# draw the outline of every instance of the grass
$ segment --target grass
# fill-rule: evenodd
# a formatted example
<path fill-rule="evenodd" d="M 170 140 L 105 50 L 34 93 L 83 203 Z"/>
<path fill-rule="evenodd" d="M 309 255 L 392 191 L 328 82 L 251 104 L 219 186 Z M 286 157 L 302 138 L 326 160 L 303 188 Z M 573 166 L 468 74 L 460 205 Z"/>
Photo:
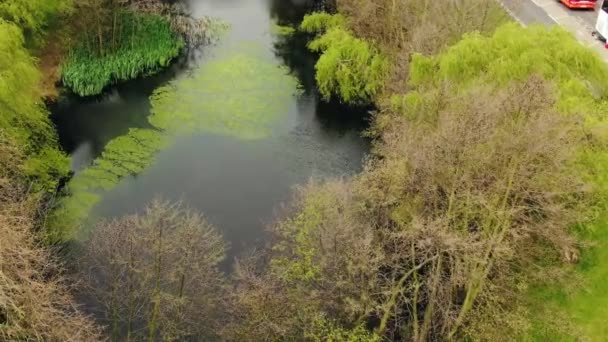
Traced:
<path fill-rule="evenodd" d="M 566 311 L 570 313 L 588 339 L 592 341 L 605 341 L 608 336 L 608 324 L 606 324 L 608 317 L 608 217 L 605 217 L 594 226 L 595 229 L 589 234 L 588 239 L 596 245 L 583 255 L 582 261 L 578 269 L 586 281 L 586 288 L 565 303 Z"/>
<path fill-rule="evenodd" d="M 100 54 L 97 46 L 92 45 L 81 42 L 71 51 L 67 60 L 62 69 L 62 78 L 64 83 L 76 93 L 81 96 L 89 96 L 101 93 L 105 87 L 118 82 L 133 79 L 143 74 L 156 72 L 163 67 L 168 66 L 173 59 L 178 56 L 184 45 L 184 40 L 173 32 L 168 21 L 160 16 L 127 12 L 123 12 L 120 19 L 123 30 L 118 39 L 117 48 L 113 51 Z M 109 41 L 106 45 L 110 45 Z"/>

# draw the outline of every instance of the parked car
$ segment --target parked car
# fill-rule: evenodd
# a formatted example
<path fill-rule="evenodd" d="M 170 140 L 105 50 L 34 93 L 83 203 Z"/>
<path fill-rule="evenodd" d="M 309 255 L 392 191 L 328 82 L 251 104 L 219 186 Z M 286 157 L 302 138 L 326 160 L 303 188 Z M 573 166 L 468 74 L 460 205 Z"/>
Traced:
<path fill-rule="evenodd" d="M 597 0 L 558 0 L 562 3 L 567 7 L 571 9 L 594 9 L 596 4 Z"/>
<path fill-rule="evenodd" d="M 597 36 L 601 40 L 606 41 L 606 38 L 608 38 L 608 0 L 603 0 L 598 14 L 598 18 L 596 22 L 595 31 L 593 34 Z M 607 41 L 605 47 L 608 48 L 608 43 Z"/>

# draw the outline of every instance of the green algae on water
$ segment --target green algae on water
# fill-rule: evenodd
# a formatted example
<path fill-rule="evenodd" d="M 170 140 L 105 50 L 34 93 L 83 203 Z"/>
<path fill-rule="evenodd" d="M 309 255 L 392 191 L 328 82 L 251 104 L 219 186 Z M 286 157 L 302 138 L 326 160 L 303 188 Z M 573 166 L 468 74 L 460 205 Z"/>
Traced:
<path fill-rule="evenodd" d="M 156 127 L 175 134 L 192 133 L 210 133 L 235 137 L 241 139 L 262 139 L 270 134 L 272 125 L 288 112 L 293 103 L 293 99 L 300 91 L 297 79 L 291 75 L 286 67 L 277 65 L 259 56 L 239 53 L 234 53 L 225 57 L 205 63 L 189 77 L 174 82 L 155 91 L 151 98 L 152 114 L 149 119 L 150 123 Z"/>
<path fill-rule="evenodd" d="M 78 231 L 78 226 L 85 221 L 93 207 L 101 201 L 101 193 L 112 189 L 125 177 L 139 174 L 148 166 L 153 163 L 156 153 L 168 146 L 170 140 L 160 131 L 152 129 L 138 129 L 132 129 L 125 135 L 117 137 L 109 142 L 101 156 L 95 159 L 92 165 L 74 176 L 66 186 L 68 195 L 60 199 L 58 207 L 52 213 L 49 218 L 50 229 L 47 238 L 51 242 L 65 241 L 74 238 L 73 234 Z"/>

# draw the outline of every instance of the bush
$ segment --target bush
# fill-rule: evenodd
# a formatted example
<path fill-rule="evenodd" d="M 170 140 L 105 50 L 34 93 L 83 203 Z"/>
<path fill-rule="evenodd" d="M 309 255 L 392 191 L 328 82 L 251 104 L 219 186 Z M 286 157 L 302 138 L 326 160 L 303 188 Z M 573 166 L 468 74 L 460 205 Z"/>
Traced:
<path fill-rule="evenodd" d="M 59 149 L 56 136 L 46 110 L 41 106 L 39 88 L 40 74 L 36 67 L 35 61 L 24 47 L 24 39 L 20 29 L 16 26 L 0 19 L 0 72 L 2 76 L 0 80 L 0 133 L 16 142 L 26 156 L 25 167 L 21 169 L 21 177 L 26 181 L 32 183 L 33 190 L 38 191 L 42 190 L 51 192 L 55 191 L 59 179 L 67 174 L 69 170 L 69 160 Z"/>

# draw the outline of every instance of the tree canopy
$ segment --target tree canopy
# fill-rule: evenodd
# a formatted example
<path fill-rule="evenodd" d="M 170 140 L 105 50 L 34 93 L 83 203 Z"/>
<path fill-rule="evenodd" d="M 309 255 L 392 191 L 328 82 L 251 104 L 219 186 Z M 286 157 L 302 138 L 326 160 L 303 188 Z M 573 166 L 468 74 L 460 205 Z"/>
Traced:
<path fill-rule="evenodd" d="M 24 39 L 20 29 L 13 24 L 0 19 L 0 72 L 3 76 L 0 81 L 0 129 L 17 141 L 28 157 L 24 163 L 23 173 L 30 181 L 34 181 L 37 189 L 45 189 L 53 191 L 59 178 L 65 175 L 68 170 L 67 159 L 63 153 L 59 151 L 54 130 L 48 118 L 48 113 L 41 102 L 39 95 L 39 88 L 40 74 L 37 68 L 35 60 L 24 46 Z"/>

